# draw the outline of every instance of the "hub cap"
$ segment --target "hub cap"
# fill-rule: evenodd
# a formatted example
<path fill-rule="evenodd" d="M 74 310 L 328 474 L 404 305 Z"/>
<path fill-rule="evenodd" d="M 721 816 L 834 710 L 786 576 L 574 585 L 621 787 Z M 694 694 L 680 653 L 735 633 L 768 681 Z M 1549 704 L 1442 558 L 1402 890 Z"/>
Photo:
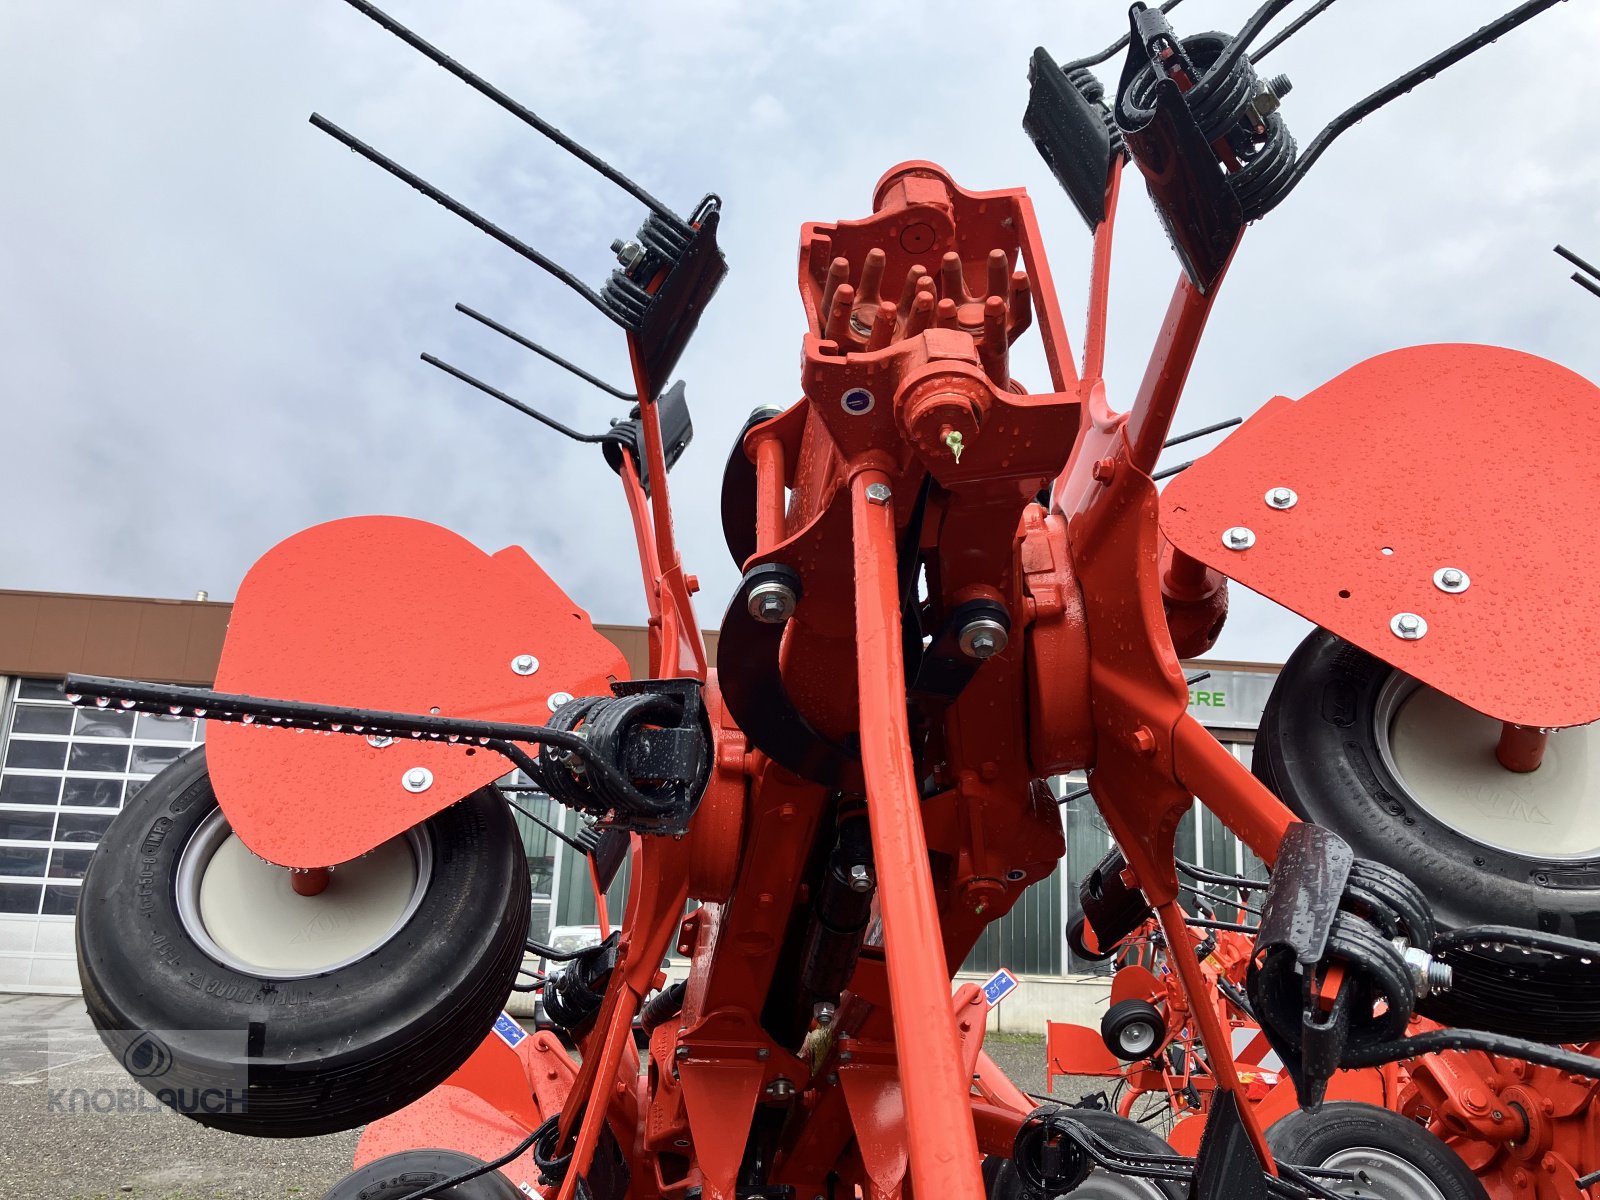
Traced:
<path fill-rule="evenodd" d="M 1124 1027 L 1119 1034 L 1119 1040 L 1124 1052 L 1133 1057 L 1140 1057 L 1152 1050 L 1156 1041 L 1155 1029 L 1147 1023 L 1139 1022 Z"/>
<path fill-rule="evenodd" d="M 1388 767 L 1415 803 L 1435 819 L 1486 846 L 1540 859 L 1584 859 L 1600 854 L 1600 732 L 1600 724 L 1563 729 L 1551 733 L 1540 768 L 1525 774 L 1504 769 L 1494 755 L 1502 724 L 1396 671 L 1380 693 L 1375 713 L 1378 745 Z"/>
<path fill-rule="evenodd" d="M 316 975 L 348 965 L 375 951 L 398 932 L 419 906 L 431 873 L 431 851 L 425 831 L 416 828 L 333 870 L 325 890 L 314 896 L 300 896 L 293 890 L 290 871 L 254 856 L 235 835 L 219 808 L 205 819 L 182 851 L 176 881 L 179 918 L 189 936 L 209 956 L 226 967 L 256 977 L 282 979 Z"/>

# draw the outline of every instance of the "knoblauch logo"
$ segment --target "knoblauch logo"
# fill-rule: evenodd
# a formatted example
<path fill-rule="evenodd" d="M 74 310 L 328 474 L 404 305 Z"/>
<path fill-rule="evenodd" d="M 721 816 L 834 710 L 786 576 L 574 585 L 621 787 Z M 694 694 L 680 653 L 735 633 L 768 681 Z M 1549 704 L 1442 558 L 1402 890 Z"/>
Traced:
<path fill-rule="evenodd" d="M 131 1030 L 114 1032 L 130 1040 L 113 1049 L 113 1060 L 125 1075 L 119 1084 L 106 1077 L 107 1059 L 83 1055 L 82 1035 L 74 1030 L 51 1055 L 58 1064 L 48 1070 L 46 1104 L 49 1113 L 73 1116 L 139 1115 L 152 1114 L 200 1116 L 248 1112 L 249 1093 L 247 1035 L 243 1030 L 200 1030 L 170 1031 Z M 204 1086 L 183 1080 L 172 1046 L 191 1042 L 203 1048 L 203 1057 L 237 1064 L 237 1078 Z"/>
<path fill-rule="evenodd" d="M 154 1079 L 163 1076 L 171 1069 L 173 1062 L 171 1050 L 161 1038 L 150 1032 L 142 1032 L 126 1047 L 121 1056 L 122 1065 L 129 1075 L 136 1079 Z"/>

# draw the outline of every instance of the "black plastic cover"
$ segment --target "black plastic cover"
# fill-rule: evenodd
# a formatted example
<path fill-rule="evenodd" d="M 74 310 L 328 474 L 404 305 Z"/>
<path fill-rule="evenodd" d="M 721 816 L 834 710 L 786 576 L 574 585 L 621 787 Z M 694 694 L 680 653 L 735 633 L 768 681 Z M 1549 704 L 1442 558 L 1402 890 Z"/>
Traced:
<path fill-rule="evenodd" d="M 1023 119 L 1023 128 L 1091 230 L 1104 220 L 1107 183 L 1113 156 L 1113 139 L 1101 111 L 1072 81 L 1043 46 L 1035 49 L 1029 65 L 1029 98 Z"/>
<path fill-rule="evenodd" d="M 687 404 L 685 384 L 680 380 L 658 396 L 655 402 L 661 429 L 665 462 L 670 472 L 693 439 L 693 428 Z M 652 483 L 645 449 L 640 405 L 636 404 L 631 411 L 629 420 L 616 422 L 611 432 L 617 436 L 601 443 L 606 461 L 616 473 L 621 474 L 623 453 L 627 453 L 632 459 L 646 495 L 650 494 Z"/>
<path fill-rule="evenodd" d="M 1298 963 L 1309 966 L 1321 961 L 1354 859 L 1354 853 L 1346 842 L 1328 828 L 1301 821 L 1291 826 L 1283 837 L 1266 896 L 1256 942 L 1258 952 L 1281 946 L 1292 950 Z"/>
<path fill-rule="evenodd" d="M 632 331 L 639 346 L 644 373 L 652 387 L 670 376 L 705 310 L 727 272 L 727 260 L 718 247 L 719 201 L 708 196 L 697 211 L 685 247 L 674 230 L 668 229 L 654 213 L 646 219 L 637 238 L 645 254 L 626 269 L 614 271 L 605 288 L 606 299 L 620 323 Z M 654 295 L 643 293 L 663 265 L 670 269 Z"/>
<path fill-rule="evenodd" d="M 1127 864 L 1120 850 L 1113 847 L 1079 884 L 1080 906 L 1102 949 L 1106 950 L 1136 930 L 1151 914 L 1151 905 L 1141 889 L 1130 885 L 1123 879 Z"/>
<path fill-rule="evenodd" d="M 1216 1089 L 1199 1150 L 1189 1193 L 1191 1200 L 1266 1200 L 1269 1194 L 1267 1176 L 1244 1127 L 1235 1092 L 1221 1087 Z"/>
<path fill-rule="evenodd" d="M 1161 12 L 1138 5 L 1131 14 L 1132 37 L 1119 88 L 1115 119 L 1187 276 L 1202 293 L 1208 293 L 1219 279 L 1244 229 L 1244 213 L 1221 169 L 1215 153 L 1185 103 L 1179 87 L 1156 66 L 1151 47 L 1158 40 L 1177 41 Z"/>

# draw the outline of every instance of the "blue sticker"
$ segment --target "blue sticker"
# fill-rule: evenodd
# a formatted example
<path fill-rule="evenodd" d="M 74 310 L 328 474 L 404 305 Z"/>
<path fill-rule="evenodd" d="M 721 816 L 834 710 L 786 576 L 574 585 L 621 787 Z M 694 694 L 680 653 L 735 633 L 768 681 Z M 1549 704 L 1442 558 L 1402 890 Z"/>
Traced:
<path fill-rule="evenodd" d="M 984 983 L 982 990 L 988 1005 L 994 1006 L 1018 987 L 1018 980 L 1006 968 L 1001 968 Z"/>
<path fill-rule="evenodd" d="M 517 1021 L 503 1010 L 493 1026 L 494 1031 L 509 1047 L 514 1048 L 528 1036 L 527 1031 L 520 1026 Z"/>
<path fill-rule="evenodd" d="M 845 411 L 853 415 L 863 415 L 872 410 L 875 405 L 875 399 L 872 393 L 864 388 L 856 387 L 845 392 L 841 398 L 841 405 Z"/>

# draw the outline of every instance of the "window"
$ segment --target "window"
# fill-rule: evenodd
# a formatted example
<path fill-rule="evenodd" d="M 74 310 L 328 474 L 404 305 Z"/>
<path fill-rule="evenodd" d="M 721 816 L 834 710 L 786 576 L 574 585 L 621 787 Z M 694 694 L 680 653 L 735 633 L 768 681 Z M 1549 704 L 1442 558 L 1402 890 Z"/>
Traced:
<path fill-rule="evenodd" d="M 115 814 L 148 780 L 203 740 L 204 723 L 187 717 L 137 713 L 114 707 L 78 708 L 68 703 L 55 680 L 22 679 L 7 682 L 9 706 L 0 707 L 8 715 L 0 737 L 0 913 L 70 917 L 75 912 L 80 884 L 93 850 Z"/>

